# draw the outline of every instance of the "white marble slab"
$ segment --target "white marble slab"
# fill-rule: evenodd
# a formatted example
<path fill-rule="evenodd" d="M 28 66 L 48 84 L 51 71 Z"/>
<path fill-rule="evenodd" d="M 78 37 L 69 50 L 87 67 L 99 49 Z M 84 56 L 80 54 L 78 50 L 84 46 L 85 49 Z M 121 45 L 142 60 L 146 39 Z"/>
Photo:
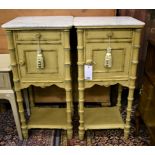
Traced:
<path fill-rule="evenodd" d="M 10 61 L 10 55 L 8 54 L 0 54 L 0 71 L 10 71 L 11 70 Z"/>
<path fill-rule="evenodd" d="M 24 17 L 18 17 L 2 25 L 2 28 L 10 29 L 13 28 L 64 28 L 71 27 L 73 24 L 73 17 L 71 16 L 26 16 Z"/>
<path fill-rule="evenodd" d="M 74 26 L 78 27 L 79 26 L 141 26 L 145 25 L 145 23 L 138 20 L 134 18 L 126 16 L 112 17 L 108 17 L 109 16 L 105 17 L 75 17 L 74 20 Z"/>

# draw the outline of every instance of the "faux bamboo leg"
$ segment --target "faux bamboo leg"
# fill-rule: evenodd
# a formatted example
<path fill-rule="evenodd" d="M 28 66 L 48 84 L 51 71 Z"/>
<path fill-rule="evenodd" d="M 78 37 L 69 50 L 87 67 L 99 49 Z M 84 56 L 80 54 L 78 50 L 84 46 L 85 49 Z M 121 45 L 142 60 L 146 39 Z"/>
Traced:
<path fill-rule="evenodd" d="M 80 116 L 79 123 L 80 123 L 79 128 L 79 139 L 82 140 L 83 140 L 84 136 L 84 131 L 85 133 L 84 128 L 84 55 L 83 51 L 84 53 L 83 46 L 83 30 L 79 29 L 77 30 L 78 42 L 78 48 L 77 46 L 78 52 L 78 83 L 79 99 L 79 118 Z"/>
<path fill-rule="evenodd" d="M 84 96 L 83 98 L 84 94 L 84 91 L 83 90 L 79 90 L 79 113 L 80 121 L 79 119 L 80 124 L 79 129 L 79 139 L 82 140 L 84 139 L 84 132 L 85 134 L 84 127 L 84 100 L 83 102 Z"/>
<path fill-rule="evenodd" d="M 65 58 L 65 82 L 66 98 L 66 102 L 67 106 L 66 104 L 67 110 L 66 108 L 67 120 L 67 135 L 68 139 L 71 139 L 72 137 L 72 132 L 73 134 L 72 127 L 72 96 L 71 81 L 71 77 L 70 68 L 71 64 L 70 59 L 70 51 L 69 36 L 69 31 L 70 30 L 66 29 L 64 31 L 64 42 Z"/>
<path fill-rule="evenodd" d="M 23 104 L 23 100 L 21 92 L 21 90 L 15 90 L 16 92 L 17 101 L 19 109 L 20 118 L 21 124 L 22 132 L 24 139 L 27 139 L 28 137 L 28 131 L 25 118 Z"/>
<path fill-rule="evenodd" d="M 129 88 L 128 102 L 127 111 L 126 122 L 124 131 L 124 135 L 125 139 L 127 139 L 129 135 L 130 126 L 130 122 L 131 118 L 130 119 L 131 115 L 132 105 L 133 100 L 134 90 L 133 88 Z"/>
<path fill-rule="evenodd" d="M 140 39 L 141 29 L 135 29 L 133 35 L 133 44 L 132 42 L 133 46 L 132 53 L 131 66 L 129 76 L 130 80 L 129 81 L 129 90 L 128 99 L 127 114 L 125 127 L 124 131 L 124 135 L 125 139 L 127 139 L 129 135 L 131 114 L 132 106 L 133 99 L 134 95 L 134 91 L 135 85 L 136 75 L 138 60 L 138 53 L 140 45 Z"/>
<path fill-rule="evenodd" d="M 71 91 L 70 90 L 66 90 L 66 95 L 67 109 L 67 127 L 68 125 L 67 130 L 67 135 L 68 139 L 71 139 L 72 137 L 73 132 L 72 129 L 72 119 L 71 104 L 72 104 L 71 101 L 72 103 L 71 96 Z"/>
<path fill-rule="evenodd" d="M 122 86 L 120 84 L 118 87 L 118 91 L 117 104 L 116 106 L 120 109 L 121 105 L 121 98 L 122 90 Z"/>

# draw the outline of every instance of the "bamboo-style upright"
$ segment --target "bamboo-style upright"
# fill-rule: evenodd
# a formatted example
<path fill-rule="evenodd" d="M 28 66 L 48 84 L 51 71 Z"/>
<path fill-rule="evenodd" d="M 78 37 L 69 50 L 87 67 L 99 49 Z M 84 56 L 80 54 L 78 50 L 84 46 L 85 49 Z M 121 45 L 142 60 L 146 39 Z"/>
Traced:
<path fill-rule="evenodd" d="M 116 106 L 120 109 L 121 105 L 121 98 L 122 90 L 122 86 L 120 84 L 118 87 L 118 91 L 117 104 Z"/>
<path fill-rule="evenodd" d="M 134 97 L 134 93 L 135 85 L 136 75 L 138 60 L 138 56 L 140 45 L 140 39 L 141 29 L 136 29 L 134 30 L 133 39 L 133 48 L 131 62 L 131 66 L 129 76 L 129 87 L 128 102 L 127 111 L 126 122 L 124 132 L 124 137 L 127 139 L 129 135 L 131 115 L 132 108 L 132 104 Z"/>
<path fill-rule="evenodd" d="M 78 106 L 80 121 L 79 119 L 80 124 L 79 129 L 79 138 L 81 141 L 84 137 L 84 54 L 83 39 L 83 30 L 79 29 L 77 29 L 78 43 L 78 48 L 77 46 L 78 52 L 78 83 L 79 99 L 79 108 Z"/>
<path fill-rule="evenodd" d="M 67 116 L 67 133 L 68 139 L 71 139 L 72 137 L 72 132 L 73 134 L 72 127 L 72 116 L 71 118 L 72 114 L 72 94 L 70 93 L 72 93 L 71 89 L 72 91 L 71 84 L 71 75 L 70 68 L 71 64 L 70 59 L 70 49 L 69 34 L 69 30 L 67 29 L 65 30 L 64 31 L 64 48 L 65 52 L 64 50 L 65 54 L 65 82 L 66 98 L 66 102 L 67 106 L 66 110 Z"/>

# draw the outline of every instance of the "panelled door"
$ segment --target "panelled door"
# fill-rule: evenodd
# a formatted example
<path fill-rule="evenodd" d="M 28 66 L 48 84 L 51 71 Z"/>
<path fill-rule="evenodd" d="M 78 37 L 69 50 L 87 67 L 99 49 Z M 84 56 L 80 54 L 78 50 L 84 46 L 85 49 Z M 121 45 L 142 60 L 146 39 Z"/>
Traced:
<path fill-rule="evenodd" d="M 85 53 L 85 64 L 89 63 L 90 62 L 93 66 L 93 80 L 104 79 L 109 79 L 107 78 L 113 79 L 121 77 L 122 78 L 128 77 L 129 70 L 130 64 L 130 58 L 132 53 L 131 50 L 131 43 L 124 43 L 118 42 L 120 43 L 114 42 L 110 44 L 111 50 L 111 67 L 107 67 L 105 64 L 106 55 L 107 53 L 108 43 L 88 43 L 86 44 Z"/>
<path fill-rule="evenodd" d="M 17 71 L 21 72 L 19 74 L 21 77 L 21 81 L 38 81 L 42 82 L 47 81 L 56 81 L 60 82 L 64 80 L 64 57 L 63 46 L 61 45 L 55 44 L 57 45 L 51 44 L 40 44 L 40 48 L 42 53 L 44 63 L 44 67 L 42 68 L 37 68 L 37 54 L 38 44 L 18 44 L 17 47 L 17 51 L 18 56 L 16 57 L 18 58 L 19 70 Z"/>

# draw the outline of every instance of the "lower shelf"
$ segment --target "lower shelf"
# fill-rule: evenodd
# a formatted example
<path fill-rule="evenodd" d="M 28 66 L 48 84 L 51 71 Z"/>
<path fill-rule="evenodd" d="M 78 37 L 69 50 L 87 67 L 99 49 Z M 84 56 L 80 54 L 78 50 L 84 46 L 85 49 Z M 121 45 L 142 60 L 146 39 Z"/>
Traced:
<path fill-rule="evenodd" d="M 101 108 L 101 107 L 99 108 L 85 108 L 84 111 L 84 126 L 85 130 L 92 129 L 115 129 L 117 128 L 124 129 L 124 123 L 121 116 L 119 109 L 116 107 L 105 107 Z"/>
<path fill-rule="evenodd" d="M 67 127 L 67 122 L 66 109 L 64 108 L 53 108 L 33 107 L 31 110 L 31 114 L 30 118 L 28 122 L 28 129 L 35 128 L 41 128 L 58 129 L 66 129 Z"/>

